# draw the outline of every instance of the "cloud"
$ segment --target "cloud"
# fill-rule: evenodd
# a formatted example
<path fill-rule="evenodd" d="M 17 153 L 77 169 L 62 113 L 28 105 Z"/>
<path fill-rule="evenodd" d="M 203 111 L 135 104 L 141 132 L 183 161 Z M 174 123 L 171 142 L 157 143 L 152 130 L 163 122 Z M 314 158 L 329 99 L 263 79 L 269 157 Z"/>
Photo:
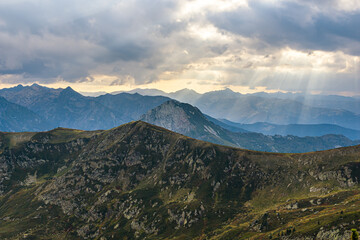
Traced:
<path fill-rule="evenodd" d="M 57 3 L 53 1 L 16 1 L 12 3 L 0 3 L 0 47 L 2 54 L 2 58 L 0 62 L 0 74 L 21 74 L 26 78 L 37 78 L 41 82 L 51 82 L 61 78 L 71 82 L 94 74 L 98 74 L 97 69 L 109 71 L 101 74 L 128 74 L 134 62 L 138 63 L 138 72 L 142 72 L 139 68 L 156 68 L 156 62 L 149 63 L 156 58 L 156 54 L 162 46 L 161 38 L 165 31 L 163 27 L 172 22 L 172 14 L 168 12 L 176 8 L 175 2 L 152 1 L 110 1 L 106 3 L 102 1 L 97 1 L 90 3 L 86 1 L 64 1 Z M 110 71 L 117 65 L 122 65 L 124 70 L 129 63 L 129 68 L 122 73 Z M 111 67 L 105 67 L 101 65 L 111 65 Z M 169 35 L 170 30 L 166 30 Z"/>
<path fill-rule="evenodd" d="M 334 85 L 340 89 L 358 91 L 358 87 L 354 82 L 359 81 L 360 31 L 356 31 L 360 20 L 360 2 L 355 0 L 320 0 L 315 2 L 308 0 L 251 0 L 188 0 L 184 1 L 166 0 L 90 1 L 80 0 L 76 1 L 16 0 L 0 1 L 0 81 L 8 83 L 30 82 L 49 83 L 63 82 L 76 83 L 82 82 L 102 84 L 109 86 L 136 85 L 165 81 L 183 82 L 196 82 L 200 85 L 227 86 L 241 86 L 288 90 L 299 89 L 334 89 Z M 340 78 L 345 80 L 343 84 L 338 84 Z"/>
<path fill-rule="evenodd" d="M 302 2 L 288 1 L 283 1 L 276 5 L 264 2 L 256 1 L 251 1 L 248 8 L 240 8 L 230 12 L 215 13 L 209 15 L 209 19 L 213 24 L 219 28 L 244 37 L 255 38 L 263 42 L 272 48 L 277 47 L 277 48 L 290 47 L 299 50 L 307 51 L 310 50 L 341 51 L 353 55 L 360 55 L 360 31 L 356 31 L 358 23 L 360 22 L 360 11 L 348 12 L 332 9 L 332 11 L 325 7 L 325 3 L 334 1 L 321 1 L 317 4 L 307 4 Z"/>

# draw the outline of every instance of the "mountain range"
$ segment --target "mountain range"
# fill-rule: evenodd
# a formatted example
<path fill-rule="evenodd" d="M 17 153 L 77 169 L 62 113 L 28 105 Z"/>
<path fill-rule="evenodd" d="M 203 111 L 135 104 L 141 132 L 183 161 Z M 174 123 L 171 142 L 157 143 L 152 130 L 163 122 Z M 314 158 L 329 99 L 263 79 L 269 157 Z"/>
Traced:
<path fill-rule="evenodd" d="M 142 116 L 141 120 L 170 130 L 194 138 L 219 144 L 238 147 L 248 149 L 272 152 L 305 152 L 316 151 L 352 145 L 360 144 L 360 141 L 353 141 L 341 135 L 326 135 L 319 137 L 308 137 L 286 136 L 267 136 L 259 133 L 249 132 L 239 129 L 240 132 L 232 132 L 218 125 L 203 115 L 199 109 L 189 104 L 183 103 L 174 100 L 170 100 L 151 110 Z"/>
<path fill-rule="evenodd" d="M 350 139 L 355 140 L 360 139 L 360 131 L 358 130 L 350 129 L 331 124 L 294 124 L 282 125 L 272 124 L 264 122 L 260 122 L 251 124 L 245 124 L 237 123 L 224 119 L 215 119 L 208 116 L 207 117 L 209 120 L 231 131 L 236 132 L 242 132 L 246 131 L 262 133 L 266 135 L 283 135 L 281 136 L 292 135 L 301 137 L 312 136 L 322 136 L 330 133 L 334 134 L 343 135 Z"/>
<path fill-rule="evenodd" d="M 355 113 L 360 114 L 360 101 L 359 97 L 351 97 L 335 95 L 318 95 L 298 93 L 283 93 L 279 92 L 275 93 L 271 93 L 259 92 L 252 95 L 268 98 L 275 98 L 293 100 L 303 103 L 303 104 L 316 107 L 327 108 L 344 109 Z"/>
<path fill-rule="evenodd" d="M 151 89 L 137 89 L 130 91 L 133 93 L 137 92 L 144 95 L 160 95 L 169 97 L 176 100 L 190 104 L 199 108 L 202 112 L 215 118 L 224 118 L 231 121 L 246 124 L 250 124 L 259 122 L 263 122 L 280 125 L 295 124 L 330 124 L 352 129 L 360 130 L 360 100 L 356 98 L 338 96 L 304 95 L 257 93 L 259 94 L 241 94 L 228 89 L 200 94 L 193 90 L 185 89 L 171 93 L 167 93 Z"/>
<path fill-rule="evenodd" d="M 35 113 L 22 106 L 12 103 L 8 101 L 4 98 L 0 96 L 0 129 L 3 130 L 16 132 L 27 131 L 39 131 L 51 129 L 51 125 L 47 122 L 41 117 Z"/>
<path fill-rule="evenodd" d="M 273 152 L 303 152 L 323 150 L 344 146 L 356 145 L 359 141 L 351 141 L 358 139 L 358 131 L 342 128 L 337 126 L 319 125 L 315 126 L 309 125 L 279 126 L 272 124 L 239 124 L 223 119 L 216 119 L 209 116 L 204 116 L 199 109 L 187 104 L 180 103 L 163 96 L 143 96 L 137 93 L 130 93 L 107 94 L 96 97 L 87 97 L 80 94 L 69 87 L 64 89 L 52 89 L 35 84 L 31 86 L 19 86 L 12 88 L 0 90 L 0 96 L 4 96 L 0 102 L 0 106 L 3 110 L 0 116 L 0 131 L 41 131 L 59 127 L 75 128 L 85 130 L 109 129 L 131 121 L 140 119 L 155 124 L 191 137 L 219 144 L 249 149 Z M 188 94 L 188 89 L 176 93 L 177 97 Z M 334 134 L 344 134 L 351 139 Z M 314 137 L 308 137 L 307 132 L 312 133 Z M 142 118 L 140 116 L 149 111 L 151 111 Z M 231 95 L 237 96 L 237 93 L 230 92 Z M 258 133 L 263 133 L 271 136 L 267 136 Z M 198 94 L 191 90 L 192 94 Z M 223 96 L 227 94 L 222 92 Z"/>
<path fill-rule="evenodd" d="M 48 88 L 35 84 L 29 86 L 24 86 L 20 85 L 16 87 L 0 90 L 0 95 L 8 101 L 26 108 L 41 117 L 43 121 L 48 123 L 45 128 L 49 130 L 56 127 L 61 127 L 76 128 L 85 130 L 108 129 L 133 120 L 137 120 L 143 113 L 170 99 L 166 97 L 151 97 L 125 93 L 114 95 L 109 94 L 98 97 L 87 97 L 80 94 L 69 87 L 62 89 L 56 89 Z M 25 123 L 19 125 L 25 125 L 25 130 L 30 131 L 36 131 L 36 129 Z M 2 131 L 12 131 L 11 129 L 3 128 Z"/>
<path fill-rule="evenodd" d="M 193 139 L 147 123 L 136 121 L 105 131 L 86 131 L 58 128 L 48 132 L 32 133 L 0 133 L 0 239 L 19 239 L 214 239 L 350 239 L 351 229 L 360 225 L 360 178 L 360 146 L 349 147 L 313 153 L 293 154 L 266 153 L 221 146 Z"/>

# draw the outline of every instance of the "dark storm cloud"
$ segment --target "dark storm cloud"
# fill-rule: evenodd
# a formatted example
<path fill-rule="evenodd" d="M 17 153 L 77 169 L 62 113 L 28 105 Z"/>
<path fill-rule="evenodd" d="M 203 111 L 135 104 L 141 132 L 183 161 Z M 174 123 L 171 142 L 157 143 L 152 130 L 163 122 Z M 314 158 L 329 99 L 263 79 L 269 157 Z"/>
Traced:
<path fill-rule="evenodd" d="M 358 26 L 360 22 L 360 11 L 345 12 L 334 14 L 334 12 L 324 12 L 313 9 L 315 2 L 311 5 L 300 2 L 282 2 L 277 7 L 272 4 L 256 1 L 249 1 L 249 8 L 240 8 L 230 12 L 226 12 L 209 15 L 209 20 L 217 27 L 242 36 L 261 40 L 273 47 L 283 47 L 288 46 L 300 50 L 317 50 L 332 51 L 341 50 L 352 55 L 360 55 L 360 31 Z M 320 1 L 318 7 L 325 9 L 327 4 L 333 1 Z"/>

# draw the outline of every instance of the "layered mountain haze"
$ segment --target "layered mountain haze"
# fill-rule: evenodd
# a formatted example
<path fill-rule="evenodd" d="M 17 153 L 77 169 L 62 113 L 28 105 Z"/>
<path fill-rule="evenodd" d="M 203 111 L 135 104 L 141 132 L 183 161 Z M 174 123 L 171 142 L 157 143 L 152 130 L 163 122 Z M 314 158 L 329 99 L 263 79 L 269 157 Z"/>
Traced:
<path fill-rule="evenodd" d="M 12 103 L 8 101 L 4 98 L 0 96 L 0 130 L 13 131 L 11 132 L 34 131 L 40 131 L 50 129 L 51 125 L 41 117 L 35 113 L 28 109 L 22 106 Z"/>
<path fill-rule="evenodd" d="M 131 121 L 140 119 L 166 128 L 173 131 L 198 139 L 224 145 L 256 150 L 275 152 L 302 152 L 315 151 L 354 145 L 358 143 L 338 134 L 345 134 L 354 140 L 358 139 L 357 131 L 336 126 L 320 125 L 315 126 L 307 125 L 292 125 L 293 131 L 286 132 L 279 126 L 267 123 L 261 124 L 246 124 L 242 125 L 225 120 L 218 120 L 209 116 L 204 116 L 199 109 L 188 104 L 184 104 L 163 96 L 143 96 L 137 93 L 131 94 L 127 93 L 107 94 L 96 97 L 87 97 L 80 94 L 69 87 L 64 89 L 52 89 L 35 84 L 30 86 L 20 86 L 0 90 L 0 95 L 7 99 L 2 101 L 13 101 L 9 106 L 19 106 L 12 109 L 12 114 L 4 114 L 0 126 L 2 131 L 32 131 L 47 130 L 57 127 L 75 128 L 85 130 L 109 129 Z M 228 90 L 208 93 L 201 95 L 193 91 L 186 89 L 173 93 L 173 97 L 180 97 L 193 96 L 188 99 L 198 98 L 199 102 L 205 96 L 214 96 L 212 101 L 208 102 L 209 106 L 215 104 L 214 110 L 225 103 L 229 105 L 238 98 L 239 94 Z M 251 112 L 248 108 L 258 111 L 257 105 L 245 107 L 245 113 Z M 315 137 L 306 137 L 307 128 Z M 285 103 L 287 100 L 276 99 Z M 266 136 L 260 133 L 277 136 Z M 259 100 L 265 98 L 254 97 Z M 286 136 L 292 134 L 298 136 Z M 268 113 L 263 110 L 264 115 Z M 267 105 L 273 102 L 268 101 Z M 223 105 L 223 109 L 228 108 Z M 285 135 L 280 136 L 275 134 Z"/>
<path fill-rule="evenodd" d="M 359 204 L 360 146 L 303 154 L 275 154 L 236 149 L 200 141 L 142 122 L 133 122 L 110 130 L 90 132 L 60 128 L 41 133 L 8 133 L 0 135 L 0 191 L 0 238 L 5 239 L 33 238 L 38 239 L 184 239 L 267 239 L 285 235 L 290 239 L 309 238 L 325 239 L 329 235 L 349 238 L 351 228 L 359 225 Z"/>
<path fill-rule="evenodd" d="M 22 86 L 12 89 L 5 89 L 1 90 L 0 95 L 6 98 L 35 112 L 45 120 L 51 124 L 52 128 L 60 126 L 64 127 L 86 129 L 107 129 L 118 125 L 124 122 L 118 120 L 110 110 L 93 99 L 88 97 L 85 97 L 75 91 L 69 87 L 65 89 L 53 89 L 35 85 L 31 86 L 21 87 Z"/>
<path fill-rule="evenodd" d="M 360 99 L 355 97 L 350 97 L 335 95 L 316 95 L 300 93 L 283 93 L 279 92 L 275 93 L 271 93 L 260 92 L 252 95 L 269 98 L 274 98 L 294 100 L 302 103 L 306 105 L 324 108 L 329 108 L 342 109 L 359 114 L 360 114 Z"/>
<path fill-rule="evenodd" d="M 121 119 L 123 124 L 134 120 L 138 120 L 142 114 L 148 111 L 169 100 L 169 97 L 155 96 L 151 97 L 147 96 L 143 96 L 136 93 L 132 94 L 124 93 L 114 94 L 108 94 L 97 97 L 95 100 L 111 110 L 114 114 L 117 119 Z"/>
<path fill-rule="evenodd" d="M 133 94 L 124 93 L 113 95 L 109 94 L 97 97 L 87 97 L 80 94 L 69 87 L 62 89 L 56 89 L 48 88 L 35 84 L 28 86 L 24 86 L 20 85 L 16 87 L 0 90 L 0 95 L 9 101 L 25 107 L 34 112 L 41 118 L 43 122 L 49 123 L 38 129 L 35 124 L 33 128 L 29 127 L 25 129 L 29 131 L 48 130 L 57 127 L 76 128 L 84 130 L 110 129 L 124 123 L 138 119 L 142 114 L 169 99 L 165 97 L 150 97 Z M 0 130 L 5 131 L 14 131 L 4 126 Z M 28 118 L 24 115 L 24 122 Z M 21 126 L 21 122 L 20 117 L 19 123 Z"/>
<path fill-rule="evenodd" d="M 20 85 L 12 88 L 8 88 L 0 89 L 0 96 L 4 97 L 9 101 L 20 105 L 28 108 L 31 110 L 37 110 L 41 105 L 43 109 L 44 108 L 51 105 L 54 100 L 59 97 L 60 93 L 65 89 L 56 89 L 44 87 L 37 84 L 34 84 L 30 86 L 24 86 L 20 84 Z"/>
<path fill-rule="evenodd" d="M 353 141 L 341 135 L 326 135 L 319 137 L 307 137 L 285 136 L 267 136 L 262 134 L 251 132 L 237 128 L 239 132 L 232 132 L 215 124 L 217 121 L 213 122 L 203 115 L 199 109 L 188 104 L 177 102 L 179 101 L 170 100 L 151 110 L 140 118 L 141 120 L 194 138 L 219 144 L 255 150 L 273 152 L 305 152 L 316 151 L 359 144 L 360 141 Z M 233 129 L 230 125 L 229 129 Z"/>
<path fill-rule="evenodd" d="M 354 98 L 350 98 L 354 106 L 354 112 L 348 110 L 352 108 L 351 106 L 345 109 L 341 106 L 347 105 L 344 101 L 338 104 L 334 104 L 337 98 L 334 96 L 315 97 L 311 95 L 307 98 L 303 97 L 301 101 L 294 97 L 284 98 L 277 98 L 278 95 L 265 94 L 267 96 L 252 94 L 241 94 L 228 89 L 200 94 L 188 89 L 184 89 L 173 93 L 164 93 L 164 95 L 182 102 L 188 103 L 199 108 L 202 112 L 215 118 L 224 118 L 231 121 L 240 123 L 249 124 L 259 122 L 264 122 L 281 125 L 294 124 L 329 124 L 338 125 L 347 128 L 360 130 L 360 114 L 357 110 L 360 103 Z M 136 90 L 139 92 L 152 94 L 152 90 Z M 328 104 L 324 104 L 328 98 L 333 99 Z M 317 97 L 321 100 L 319 104 L 311 104 L 317 102 Z M 338 98 L 343 99 L 339 95 Z"/>
<path fill-rule="evenodd" d="M 360 139 L 360 131 L 358 130 L 350 129 L 330 124 L 299 124 L 279 125 L 261 122 L 256 123 L 252 124 L 247 124 L 235 123 L 225 119 L 215 119 L 207 116 L 208 119 L 223 127 L 224 128 L 234 132 L 239 132 L 248 131 L 262 133 L 266 135 L 282 135 L 284 136 L 289 135 L 293 135 L 302 137 L 309 136 L 322 136 L 330 133 L 335 134 L 343 135 L 350 139 L 355 140 Z"/>

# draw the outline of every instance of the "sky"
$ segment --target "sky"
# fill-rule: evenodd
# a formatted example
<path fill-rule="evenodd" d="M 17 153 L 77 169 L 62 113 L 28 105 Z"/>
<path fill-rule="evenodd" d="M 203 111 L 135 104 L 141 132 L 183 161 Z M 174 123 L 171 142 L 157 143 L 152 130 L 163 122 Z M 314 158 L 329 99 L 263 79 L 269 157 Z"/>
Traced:
<path fill-rule="evenodd" d="M 360 0 L 176 0 L 172 1 L 168 0 L 64 0 L 60 1 L 48 0 L 0 0 L 0 87 L 37 83 L 51 87 L 63 87 L 70 86 L 79 91 L 85 92 L 129 90 L 135 88 L 156 88 L 168 92 L 186 88 L 202 92 L 227 88 L 244 93 L 263 91 L 271 92 L 280 91 L 349 95 L 360 95 Z"/>

